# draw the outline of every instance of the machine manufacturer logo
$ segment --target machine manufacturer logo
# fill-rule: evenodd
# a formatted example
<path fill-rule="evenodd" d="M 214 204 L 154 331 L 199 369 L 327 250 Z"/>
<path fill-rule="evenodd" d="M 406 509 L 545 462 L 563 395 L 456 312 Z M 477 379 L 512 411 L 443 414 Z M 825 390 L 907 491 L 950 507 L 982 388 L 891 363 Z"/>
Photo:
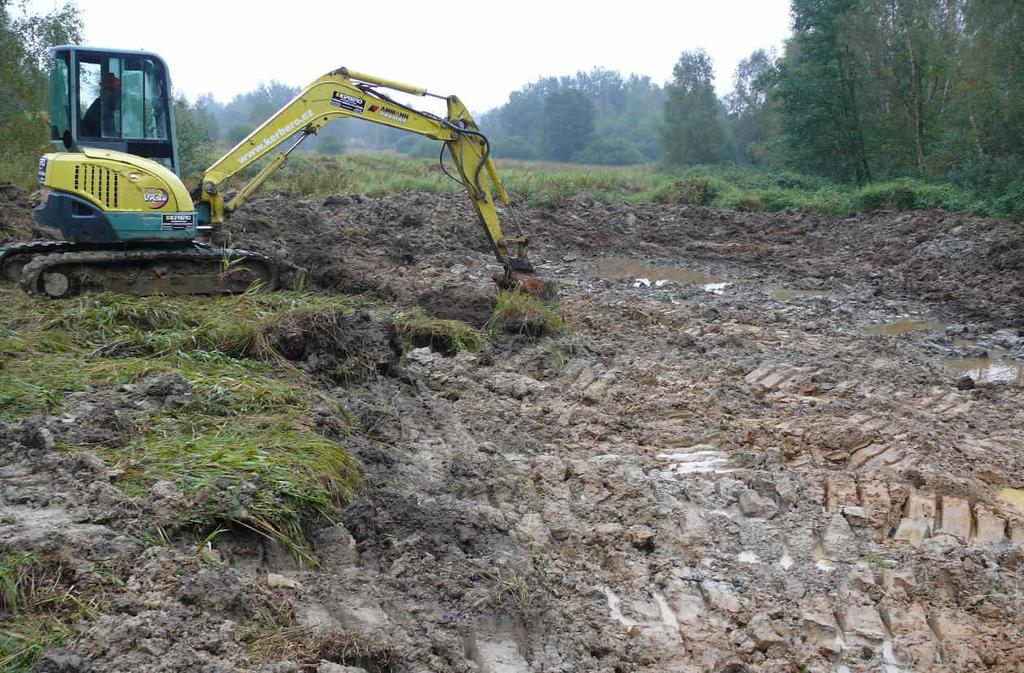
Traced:
<path fill-rule="evenodd" d="M 299 116 L 293 119 L 282 126 L 266 137 L 258 143 L 254 141 L 250 141 L 252 148 L 239 156 L 238 163 L 244 165 L 264 152 L 272 147 L 278 142 L 290 136 L 298 130 L 314 114 L 312 110 L 307 110 Z"/>
<path fill-rule="evenodd" d="M 40 157 L 38 164 L 38 183 L 41 185 L 45 184 L 46 172 L 48 161 L 46 157 Z"/>
<path fill-rule="evenodd" d="M 387 119 L 403 124 L 409 123 L 409 114 L 405 112 L 390 107 L 384 106 L 371 105 L 370 111 L 374 112 Z"/>
<path fill-rule="evenodd" d="M 176 213 L 178 214 L 164 214 L 162 217 L 162 224 L 161 229 L 165 231 L 170 231 L 187 230 L 193 227 L 195 220 L 195 214 L 190 213 L 186 214 Z"/>
<path fill-rule="evenodd" d="M 168 202 L 169 198 L 168 192 L 162 189 L 148 188 L 143 191 L 143 201 L 152 209 L 160 209 Z"/>
<path fill-rule="evenodd" d="M 331 100 L 331 104 L 337 107 L 362 114 L 365 110 L 365 100 L 361 98 L 342 92 L 334 91 Z"/>

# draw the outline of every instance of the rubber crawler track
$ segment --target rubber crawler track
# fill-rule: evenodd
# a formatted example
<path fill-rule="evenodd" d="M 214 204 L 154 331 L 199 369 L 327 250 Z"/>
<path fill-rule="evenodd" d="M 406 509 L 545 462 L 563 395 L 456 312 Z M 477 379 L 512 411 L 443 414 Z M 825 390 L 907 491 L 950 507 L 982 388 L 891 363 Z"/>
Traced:
<path fill-rule="evenodd" d="M 171 294 L 210 294 L 240 292 L 223 281 L 231 275 L 222 272 L 225 265 L 240 264 L 251 271 L 255 269 L 265 291 L 276 289 L 278 282 L 278 270 L 272 260 L 257 252 L 238 249 L 220 249 L 196 246 L 187 248 L 146 248 L 131 250 L 103 250 L 60 252 L 37 257 L 22 267 L 21 288 L 30 294 L 53 294 L 45 292 L 45 274 L 58 271 L 76 279 L 98 273 L 111 274 L 116 280 L 119 269 L 128 266 L 153 269 L 163 263 L 183 263 L 188 267 L 200 268 L 206 265 L 217 272 L 212 273 L 210 285 L 203 289 L 163 287 L 159 290 Z M 113 288 L 117 283 L 112 281 L 108 287 L 80 284 L 72 282 L 67 292 L 57 296 L 73 296 L 84 291 L 100 291 Z"/>

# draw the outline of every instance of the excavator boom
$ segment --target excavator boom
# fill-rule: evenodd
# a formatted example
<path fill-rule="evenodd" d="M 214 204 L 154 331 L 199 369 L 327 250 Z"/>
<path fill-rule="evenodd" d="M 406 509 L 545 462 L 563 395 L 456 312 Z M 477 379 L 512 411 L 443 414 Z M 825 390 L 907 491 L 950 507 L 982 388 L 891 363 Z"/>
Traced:
<path fill-rule="evenodd" d="M 465 188 L 496 258 L 511 272 L 533 273 L 527 255 L 528 240 L 524 237 L 505 237 L 495 205 L 495 196 L 510 209 L 510 200 L 491 159 L 489 141 L 479 130 L 467 107 L 455 96 L 435 96 L 447 101 L 447 116 L 443 118 L 408 106 L 392 99 L 379 89 L 389 89 L 417 96 L 433 96 L 425 89 L 340 68 L 324 75 L 305 88 L 291 101 L 207 169 L 201 178 L 200 221 L 208 220 L 214 228 L 240 206 L 276 171 L 287 161 L 288 155 L 306 139 L 334 120 L 345 118 L 357 118 L 442 141 L 457 170 L 457 179 Z M 240 171 L 257 162 L 288 141 L 288 147 L 255 176 L 230 201 L 224 202 L 223 184 Z"/>

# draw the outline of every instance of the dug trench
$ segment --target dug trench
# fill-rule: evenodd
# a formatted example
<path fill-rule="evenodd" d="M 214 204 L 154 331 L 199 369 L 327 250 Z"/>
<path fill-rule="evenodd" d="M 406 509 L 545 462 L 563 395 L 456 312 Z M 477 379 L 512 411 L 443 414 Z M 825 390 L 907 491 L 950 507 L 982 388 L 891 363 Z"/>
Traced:
<path fill-rule="evenodd" d="M 64 625 L 33 664 L 39 671 L 444 671 L 461 672 L 1012 671 L 1024 664 L 1024 594 L 1024 389 L 1021 375 L 966 378 L 949 360 L 995 352 L 1015 363 L 1024 357 L 1024 261 L 1020 224 L 945 213 L 881 213 L 860 217 L 751 213 L 673 204 L 612 205 L 572 199 L 553 209 L 519 208 L 542 277 L 558 279 L 565 330 L 539 338 L 487 328 L 494 304 L 491 261 L 471 210 L 458 195 L 304 198 L 274 193 L 254 200 L 231 222 L 234 241 L 281 258 L 308 293 L 357 295 L 361 308 L 340 322 L 294 318 L 277 323 L 262 342 L 316 382 L 315 431 L 342 445 L 358 462 L 362 481 L 342 509 L 304 522 L 312 563 L 242 525 L 198 532 L 180 524 L 180 512 L 198 505 L 176 479 L 158 480 L 142 491 L 123 488 L 135 463 L 108 459 L 154 419 L 187 407 L 197 385 L 173 373 L 145 373 L 134 383 L 99 387 L 53 400 L 49 412 L 18 417 L 8 405 L 2 439 L 0 538 L 6 564 L 79 602 L 50 616 Z M 405 348 L 383 313 L 397 306 L 485 328 L 489 340 L 481 350 L 445 355 L 427 348 Z M 24 624 L 30 616 L 5 597 L 3 623 Z"/>

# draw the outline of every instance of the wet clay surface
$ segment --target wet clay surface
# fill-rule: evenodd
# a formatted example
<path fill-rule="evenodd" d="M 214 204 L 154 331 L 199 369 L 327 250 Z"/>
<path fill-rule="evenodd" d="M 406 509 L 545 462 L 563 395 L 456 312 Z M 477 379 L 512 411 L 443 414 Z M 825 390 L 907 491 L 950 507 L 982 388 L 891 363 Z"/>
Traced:
<path fill-rule="evenodd" d="M 1013 671 L 1024 663 L 1024 498 L 1024 390 L 1017 380 L 970 379 L 947 362 L 959 358 L 1024 359 L 1020 224 L 938 213 L 884 214 L 845 219 L 796 213 L 756 214 L 683 206 L 612 206 L 576 201 L 550 211 L 521 210 L 543 276 L 558 279 L 568 334 L 536 340 L 507 335 L 481 353 L 445 357 L 427 351 L 381 367 L 376 379 L 343 382 L 322 376 L 324 388 L 348 410 L 360 430 L 348 443 L 364 467 L 365 487 L 339 520 L 311 531 L 321 566 L 302 569 L 287 555 L 239 532 L 213 540 L 217 563 L 200 563 L 193 546 L 148 547 L 130 533 L 144 520 L 174 506 L 175 492 L 156 485 L 149 498 L 125 500 L 102 462 L 53 448 L 68 433 L 95 433 L 121 442 L 127 418 L 188 393 L 172 380 L 68 399 L 64 417 L 91 404 L 109 410 L 103 429 L 49 417 L 6 429 L 0 542 L 6 549 L 45 545 L 79 564 L 121 562 L 131 569 L 114 614 L 81 624 L 79 640 L 46 656 L 41 671 L 340 671 L 548 672 Z M 469 207 L 458 195 L 297 199 L 277 194 L 254 199 L 232 222 L 234 239 L 305 269 L 318 292 L 361 292 L 481 325 L 493 300 L 491 261 Z M 258 661 L 245 639 L 246 624 L 270 606 L 289 611 L 297 629 L 371 639 L 360 655 Z M 292 358 L 317 375 L 318 352 L 297 349 Z M 634 276 L 631 269 L 676 268 L 696 275 Z"/>

